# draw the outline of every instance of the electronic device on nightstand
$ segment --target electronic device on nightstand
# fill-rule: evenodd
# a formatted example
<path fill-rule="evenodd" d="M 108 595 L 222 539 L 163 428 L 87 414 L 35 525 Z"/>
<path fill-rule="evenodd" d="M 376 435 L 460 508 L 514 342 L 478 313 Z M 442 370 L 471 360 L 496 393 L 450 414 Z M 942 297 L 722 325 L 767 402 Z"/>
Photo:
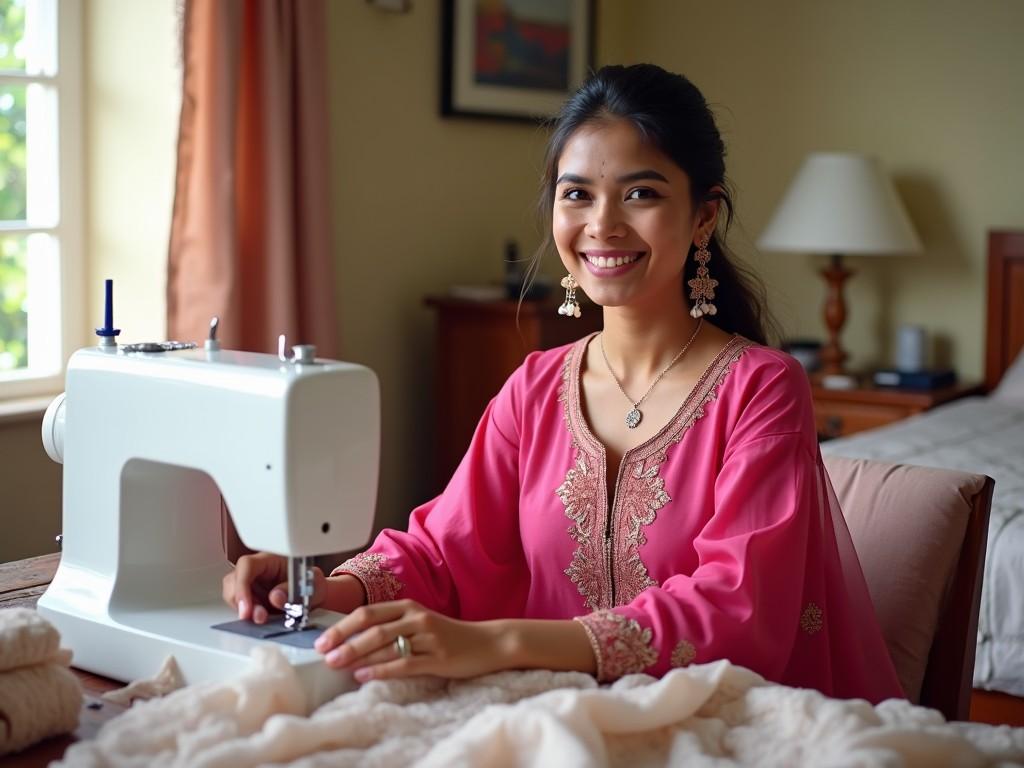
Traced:
<path fill-rule="evenodd" d="M 278 356 L 220 349 L 214 319 L 206 345 L 172 342 L 118 346 L 112 320 L 112 287 L 107 280 L 107 311 L 98 346 L 77 351 L 68 363 L 65 392 L 53 401 L 43 420 L 43 442 L 51 458 L 64 464 L 62 555 L 54 580 L 38 603 L 38 610 L 58 628 L 78 668 L 124 681 L 152 676 L 173 655 L 187 683 L 229 678 L 250 668 L 253 647 L 273 641 L 292 665 L 305 688 L 309 709 L 356 686 L 349 673 L 328 669 L 311 645 L 317 630 L 343 617 L 321 609 L 310 610 L 313 556 L 357 549 L 368 541 L 374 515 L 379 459 L 380 409 L 378 380 L 370 369 L 355 364 L 318 359 L 312 346 L 296 346 L 288 356 L 281 336 Z M 289 558 L 289 600 L 283 620 L 271 619 L 265 626 L 242 622 L 221 597 L 222 580 L 231 568 L 221 545 L 221 497 L 242 540 L 249 547 Z"/>

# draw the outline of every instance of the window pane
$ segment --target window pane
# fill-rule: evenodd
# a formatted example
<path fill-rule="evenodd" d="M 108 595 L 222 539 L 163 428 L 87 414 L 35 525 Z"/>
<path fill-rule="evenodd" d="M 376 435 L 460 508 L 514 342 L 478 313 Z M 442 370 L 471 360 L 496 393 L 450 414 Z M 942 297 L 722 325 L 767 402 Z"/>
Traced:
<path fill-rule="evenodd" d="M 0 71 L 15 72 L 33 75 L 56 75 L 56 9 L 55 0 L 0 0 Z"/>
<path fill-rule="evenodd" d="M 27 154 L 26 86 L 14 85 L 0 86 L 0 220 L 10 220 L 24 221 L 27 217 L 27 170 L 26 166 Z"/>
<path fill-rule="evenodd" d="M 0 0 L 0 69 L 6 70 L 25 71 L 25 0 Z"/>
<path fill-rule="evenodd" d="M 0 86 L 0 221 L 13 222 L 25 222 L 32 227 L 52 227 L 58 223 L 59 210 L 57 123 L 57 95 L 54 86 L 35 84 Z"/>
<path fill-rule="evenodd" d="M 26 307 L 28 315 L 27 335 L 29 368 L 34 374 L 41 375 L 54 373 L 61 370 L 62 326 L 60 252 L 58 240 L 55 236 L 44 233 L 34 233 L 26 236 L 27 297 Z"/>
<path fill-rule="evenodd" d="M 0 381 L 26 375 L 49 375 L 61 370 L 62 327 L 60 255 L 58 238 L 45 233 L 9 234 L 0 236 Z"/>
<path fill-rule="evenodd" d="M 5 236 L 0 238 L 0 372 L 28 367 L 27 261 L 27 236 Z"/>

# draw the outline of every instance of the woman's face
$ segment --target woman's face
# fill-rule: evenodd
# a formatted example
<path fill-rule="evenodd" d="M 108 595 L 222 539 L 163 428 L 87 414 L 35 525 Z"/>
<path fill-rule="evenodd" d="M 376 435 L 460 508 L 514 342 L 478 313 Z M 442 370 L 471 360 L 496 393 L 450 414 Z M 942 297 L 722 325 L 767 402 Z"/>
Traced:
<path fill-rule="evenodd" d="M 568 139 L 558 164 L 553 212 L 553 237 L 563 264 L 593 301 L 602 306 L 630 306 L 670 290 L 682 297 L 681 275 L 690 246 L 694 242 L 698 218 L 692 208 L 688 175 L 662 152 L 642 141 L 639 132 L 629 122 L 619 119 L 583 126 Z"/>

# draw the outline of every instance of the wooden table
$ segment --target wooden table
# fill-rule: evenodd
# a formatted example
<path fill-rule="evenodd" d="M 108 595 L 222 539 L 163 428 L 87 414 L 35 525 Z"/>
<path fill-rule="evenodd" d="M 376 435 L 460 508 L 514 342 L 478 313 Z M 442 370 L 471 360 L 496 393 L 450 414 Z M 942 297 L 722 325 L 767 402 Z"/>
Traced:
<path fill-rule="evenodd" d="M 125 711 L 125 707 L 100 700 L 101 693 L 121 687 L 123 683 L 78 670 L 73 670 L 82 684 L 84 699 L 78 727 L 74 733 L 50 738 L 22 752 L 0 758 L 0 765 L 12 768 L 26 768 L 30 766 L 44 766 L 62 757 L 67 747 L 75 741 L 94 737 L 100 726 L 108 720 Z M 0 609 L 18 607 L 34 608 L 38 599 L 52 579 L 59 562 L 60 554 L 51 554 L 19 561 L 0 564 Z"/>

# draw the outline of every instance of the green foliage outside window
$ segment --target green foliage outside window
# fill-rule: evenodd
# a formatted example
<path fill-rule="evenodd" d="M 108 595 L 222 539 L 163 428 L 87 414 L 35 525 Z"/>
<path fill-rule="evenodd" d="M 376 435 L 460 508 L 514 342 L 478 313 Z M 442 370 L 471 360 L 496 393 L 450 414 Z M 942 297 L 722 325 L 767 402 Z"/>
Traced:
<path fill-rule="evenodd" d="M 28 361 L 27 336 L 26 236 L 12 235 L 0 238 L 0 370 L 25 367 Z M 0 88 L 0 220 L 8 222 L 23 222 L 26 218 L 26 135 L 25 86 L 9 85 Z M 0 70 L 25 71 L 23 44 L 25 13 L 25 0 L 0 0 Z"/>

